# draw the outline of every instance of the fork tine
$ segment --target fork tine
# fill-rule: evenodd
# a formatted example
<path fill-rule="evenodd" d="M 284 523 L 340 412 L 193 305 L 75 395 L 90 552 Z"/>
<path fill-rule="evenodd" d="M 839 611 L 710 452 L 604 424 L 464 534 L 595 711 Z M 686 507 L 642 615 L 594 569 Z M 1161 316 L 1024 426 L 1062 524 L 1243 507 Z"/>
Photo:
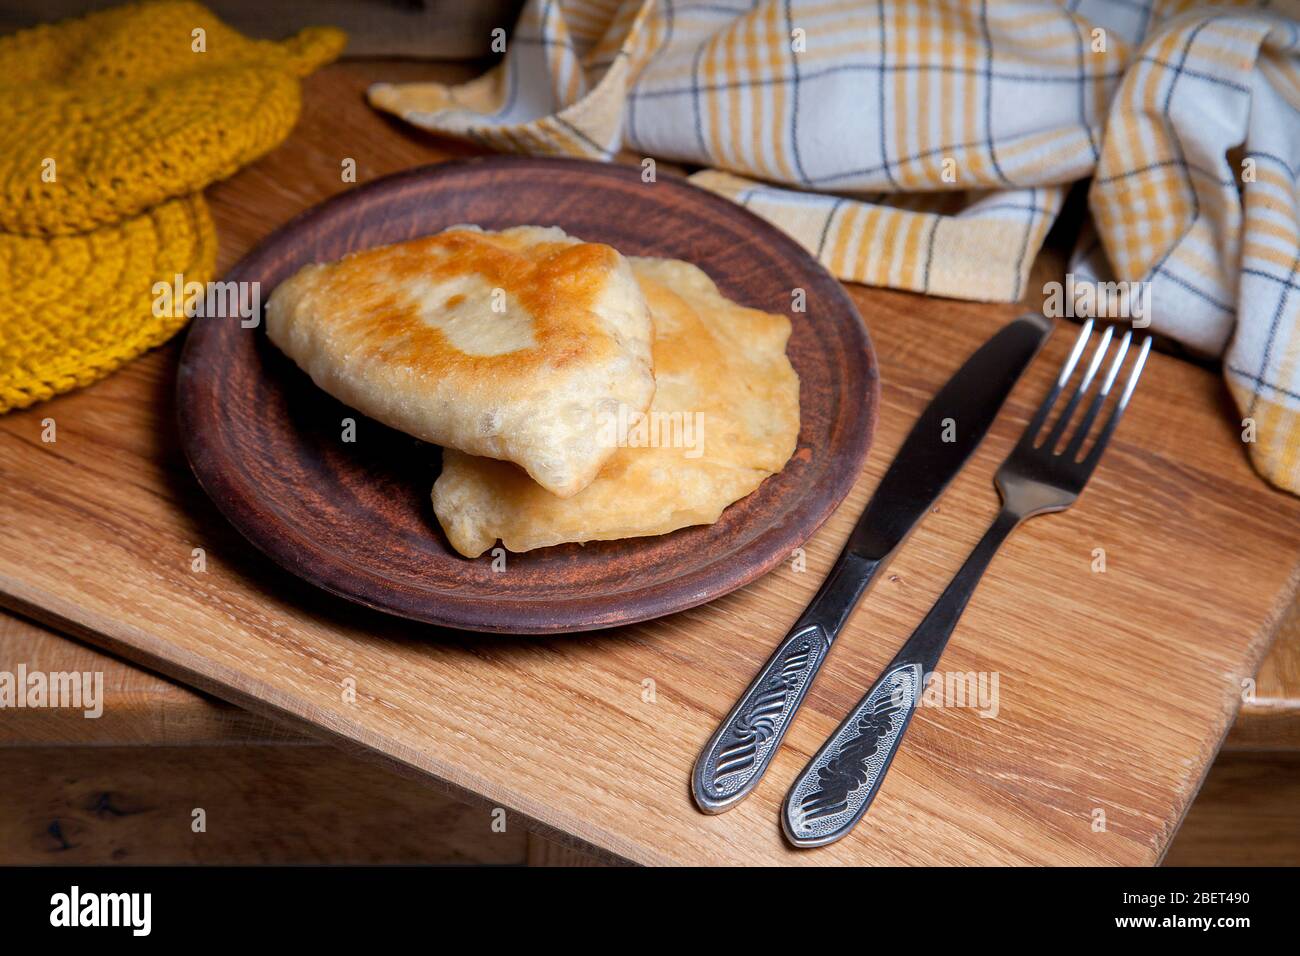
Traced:
<path fill-rule="evenodd" d="M 1023 435 L 1022 440 L 1032 446 L 1064 387 L 1068 382 L 1090 338 L 1094 323 L 1093 319 L 1088 319 L 1082 325 L 1071 352 L 1062 368 L 1052 389 L 1041 404 Z"/>
<path fill-rule="evenodd" d="M 1119 371 L 1123 364 L 1132 339 L 1132 328 L 1125 332 L 1113 361 L 1098 393 L 1087 409 L 1071 440 L 1063 453 L 1067 458 L 1073 460 L 1077 457 L 1097 416 L 1104 405 Z"/>
<path fill-rule="evenodd" d="M 1107 325 L 1088 365 L 1043 445 L 1049 451 L 1054 451 L 1061 440 L 1081 400 L 1087 393 L 1109 347 L 1114 327 Z"/>
<path fill-rule="evenodd" d="M 1128 404 L 1142 372 L 1148 356 L 1152 340 L 1150 335 L 1146 335 L 1142 340 L 1139 352 L 1119 400 L 1099 433 L 1095 443 L 1082 463 L 1089 474 L 1099 459 Z"/>

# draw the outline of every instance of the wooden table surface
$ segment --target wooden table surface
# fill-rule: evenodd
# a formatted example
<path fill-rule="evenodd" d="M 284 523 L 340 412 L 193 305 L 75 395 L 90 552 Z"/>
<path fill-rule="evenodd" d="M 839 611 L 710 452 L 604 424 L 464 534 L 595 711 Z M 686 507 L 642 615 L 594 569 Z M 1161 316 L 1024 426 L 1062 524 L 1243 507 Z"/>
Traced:
<path fill-rule="evenodd" d="M 954 302 L 850 286 L 878 349 L 884 388 L 876 445 L 852 496 L 806 546 L 806 572 L 789 565 L 713 604 L 645 625 L 567 638 L 497 638 L 432 630 L 355 608 L 284 575 L 227 526 L 195 484 L 178 450 L 172 397 L 177 346 L 161 349 L 90 389 L 0 419 L 0 603 L 279 722 L 417 770 L 459 794 L 510 809 L 543 831 L 640 863 L 1151 863 L 1160 859 L 1294 593 L 1300 561 L 1300 500 L 1271 490 L 1251 471 L 1217 375 L 1166 355 L 1155 355 L 1130 412 L 1089 489 L 1072 512 L 1031 522 L 999 554 L 959 627 L 942 666 L 949 671 L 997 673 L 1000 693 L 995 718 L 968 708 L 923 708 L 870 815 L 850 838 L 818 851 L 793 851 L 780 839 L 777 808 L 791 779 L 916 624 L 997 509 L 990 477 L 1043 393 L 1074 333 L 1063 327 L 1013 395 L 985 445 L 858 609 L 760 789 L 733 812 L 706 818 L 691 805 L 686 780 L 696 752 L 782 632 L 811 596 L 912 422 L 933 392 L 1016 307 Z M 353 157 L 361 180 L 471 150 L 411 131 L 369 112 L 359 96 L 368 81 L 438 73 L 421 65 L 343 63 L 307 80 L 303 119 L 277 151 L 209 191 L 226 266 L 292 214 L 342 189 L 340 164 Z M 45 418 L 57 421 L 57 442 L 40 440 Z M 206 550 L 207 571 L 191 570 L 195 547 Z M 1092 571 L 1097 548 L 1105 549 L 1106 573 Z"/>

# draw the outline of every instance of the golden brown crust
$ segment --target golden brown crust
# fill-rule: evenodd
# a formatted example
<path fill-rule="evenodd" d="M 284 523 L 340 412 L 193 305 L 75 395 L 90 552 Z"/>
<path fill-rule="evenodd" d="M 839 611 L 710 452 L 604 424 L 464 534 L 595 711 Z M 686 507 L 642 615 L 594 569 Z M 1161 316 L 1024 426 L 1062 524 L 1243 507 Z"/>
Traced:
<path fill-rule="evenodd" d="M 450 451 L 444 454 L 443 470 L 433 490 L 434 509 L 454 548 L 475 558 L 499 539 L 513 552 L 556 544 L 660 534 L 688 526 L 716 521 L 726 506 L 753 491 L 767 476 L 780 470 L 794 451 L 799 427 L 798 379 L 784 352 L 791 326 L 787 318 L 742 307 L 725 299 L 703 272 L 683 261 L 635 259 L 632 266 L 650 307 L 655 327 L 654 355 L 657 390 L 642 432 L 637 434 L 634 415 L 627 415 L 626 447 L 619 447 L 589 487 L 565 501 L 554 497 L 510 464 Z"/>
<path fill-rule="evenodd" d="M 424 440 L 479 455 L 516 462 L 552 494 L 570 496 L 589 484 L 613 452 L 595 440 L 596 419 L 601 409 L 620 404 L 644 411 L 653 395 L 648 312 L 627 261 L 609 246 L 581 242 L 556 229 L 520 227 L 493 234 L 472 227 L 456 227 L 436 235 L 359 252 L 332 264 L 308 266 L 276 288 L 267 307 L 268 336 L 327 392 L 369 416 Z"/>
<path fill-rule="evenodd" d="M 610 246 L 595 243 L 527 242 L 520 235 L 487 233 L 461 228 L 404 243 L 365 250 L 311 275 L 316 283 L 314 294 L 322 300 L 354 304 L 337 318 L 336 332 L 347 335 L 368 359 L 400 363 L 432 375 L 522 375 L 583 360 L 598 360 L 610 356 L 615 344 L 603 330 L 596 302 L 621 256 Z M 409 293 L 413 285 L 451 279 L 468 274 L 479 275 L 490 288 L 503 290 L 506 300 L 519 303 L 529 316 L 535 347 L 496 354 L 476 355 L 457 348 L 441 329 L 422 318 L 429 305 Z M 441 305 L 452 310 L 466 304 L 466 293 L 452 293 Z"/>

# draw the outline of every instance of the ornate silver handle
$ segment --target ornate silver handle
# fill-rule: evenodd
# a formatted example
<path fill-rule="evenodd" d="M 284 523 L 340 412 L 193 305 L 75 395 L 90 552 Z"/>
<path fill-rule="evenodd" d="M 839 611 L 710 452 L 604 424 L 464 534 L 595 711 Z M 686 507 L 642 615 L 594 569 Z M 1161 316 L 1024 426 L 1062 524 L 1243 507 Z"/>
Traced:
<path fill-rule="evenodd" d="M 797 846 L 816 847 L 835 841 L 853 827 L 874 798 L 916 708 L 922 689 L 924 669 L 920 662 L 896 663 L 886 670 L 796 780 L 787 797 L 781 820 L 788 839 Z"/>
<path fill-rule="evenodd" d="M 831 644 L 820 625 L 811 624 L 795 627 L 774 652 L 700 754 L 693 771 L 692 788 L 696 802 L 704 812 L 719 813 L 743 798 L 760 779 L 777 749 L 812 680 L 825 658 Z"/>
<path fill-rule="evenodd" d="M 829 649 L 874 575 L 883 567 L 980 443 L 1010 391 L 1045 339 L 1051 325 L 1040 316 L 1027 315 L 1004 327 L 969 358 L 924 410 L 880 483 L 826 580 L 803 615 L 707 744 L 696 763 L 691 780 L 696 803 L 706 812 L 717 813 L 735 804 L 752 789 L 769 764 Z M 954 441 L 936 439 L 955 415 L 963 421 Z"/>
<path fill-rule="evenodd" d="M 998 548 L 1023 519 L 1020 513 L 1004 508 L 895 658 L 799 776 L 788 793 L 782 814 L 783 827 L 790 842 L 799 847 L 821 846 L 837 840 L 849 832 L 866 811 L 877 792 L 920 700 L 926 674 L 933 672 L 961 615 Z"/>
<path fill-rule="evenodd" d="M 698 807 L 706 813 L 720 813 L 746 796 L 762 777 L 841 628 L 882 562 L 861 556 L 845 548 L 810 604 L 759 672 L 700 753 L 692 774 L 692 791 Z"/>

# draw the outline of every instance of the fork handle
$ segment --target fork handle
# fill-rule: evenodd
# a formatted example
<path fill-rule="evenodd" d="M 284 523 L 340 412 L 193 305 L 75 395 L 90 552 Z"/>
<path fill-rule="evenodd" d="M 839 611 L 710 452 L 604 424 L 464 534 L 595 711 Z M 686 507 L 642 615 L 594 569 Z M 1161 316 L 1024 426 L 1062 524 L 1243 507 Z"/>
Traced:
<path fill-rule="evenodd" d="M 846 548 L 808 607 L 775 650 L 700 753 L 692 774 L 692 793 L 699 808 L 708 813 L 721 813 L 747 795 L 762 777 L 847 618 L 883 562 L 864 557 Z"/>
<path fill-rule="evenodd" d="M 1003 509 L 924 619 L 890 664 L 795 780 L 787 796 L 782 813 L 783 828 L 790 843 L 802 847 L 820 846 L 836 841 L 850 831 L 866 811 L 877 792 L 917 708 L 927 675 L 934 671 L 960 616 L 992 559 L 1007 536 L 1023 519 L 1019 514 Z"/>

